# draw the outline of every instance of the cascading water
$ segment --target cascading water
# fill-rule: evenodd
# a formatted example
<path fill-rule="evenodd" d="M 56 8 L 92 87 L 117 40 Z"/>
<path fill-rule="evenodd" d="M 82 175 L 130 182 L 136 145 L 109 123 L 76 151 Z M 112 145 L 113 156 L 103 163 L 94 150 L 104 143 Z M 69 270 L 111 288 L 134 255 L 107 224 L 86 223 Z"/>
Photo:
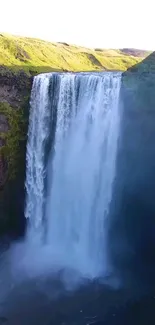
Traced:
<path fill-rule="evenodd" d="M 118 105 L 121 75 L 120 73 L 104 72 L 106 73 L 81 73 L 77 74 L 67 73 L 59 73 L 43 74 L 34 78 L 31 99 L 30 121 L 27 148 L 27 171 L 26 182 L 27 198 L 25 215 L 30 220 L 29 225 L 31 237 L 38 233 L 42 235 L 40 245 L 48 248 L 48 258 L 53 266 L 57 264 L 59 268 L 70 268 L 87 277 L 96 277 L 106 272 L 108 264 L 107 247 L 107 221 L 112 194 L 112 187 L 115 175 L 115 170 L 120 114 Z"/>

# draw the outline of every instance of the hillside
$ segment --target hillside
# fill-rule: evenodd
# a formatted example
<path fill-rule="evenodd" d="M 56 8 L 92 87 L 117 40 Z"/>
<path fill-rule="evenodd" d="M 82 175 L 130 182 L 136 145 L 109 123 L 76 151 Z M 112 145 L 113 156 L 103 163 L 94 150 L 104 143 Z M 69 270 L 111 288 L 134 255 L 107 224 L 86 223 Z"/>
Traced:
<path fill-rule="evenodd" d="M 139 75 L 143 73 L 154 73 L 155 71 L 155 52 L 152 52 L 152 53 L 145 58 L 145 59 L 138 63 L 133 66 L 129 67 L 127 70 L 127 72 L 135 72 L 139 74 Z"/>
<path fill-rule="evenodd" d="M 139 62 L 151 52 L 140 51 L 135 51 L 128 49 L 116 50 L 92 49 L 66 44 L 68 43 L 52 43 L 42 40 L 24 37 L 20 37 L 3 34 L 0 34 L 0 60 L 1 74 L 3 71 L 3 66 L 7 67 L 13 71 L 24 70 L 28 74 L 36 74 L 40 72 L 59 71 L 82 71 L 105 70 L 125 70 Z M 4 73 L 6 73 L 6 69 L 4 69 Z"/>

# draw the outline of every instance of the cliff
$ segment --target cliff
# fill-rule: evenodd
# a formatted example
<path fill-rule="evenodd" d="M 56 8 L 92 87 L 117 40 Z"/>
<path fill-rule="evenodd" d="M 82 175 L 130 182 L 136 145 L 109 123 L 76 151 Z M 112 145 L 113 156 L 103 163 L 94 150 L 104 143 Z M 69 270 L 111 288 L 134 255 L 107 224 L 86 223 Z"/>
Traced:
<path fill-rule="evenodd" d="M 145 273 L 150 280 L 150 284 L 154 278 L 155 256 L 155 163 L 155 146 L 154 142 L 155 136 L 155 53 L 153 53 L 140 63 L 132 67 L 122 74 L 122 84 L 120 92 L 121 106 L 121 121 L 118 153 L 117 166 L 117 178 L 114 191 L 115 195 L 113 207 L 113 219 L 114 221 L 113 232 L 110 239 L 113 238 L 113 254 L 116 258 L 122 271 L 122 277 L 125 269 L 128 275 L 128 270 L 137 272 L 137 281 L 139 281 L 139 274 L 145 282 Z M 118 251 L 117 239 L 120 238 L 120 250 Z"/>
<path fill-rule="evenodd" d="M 35 39 L 18 37 L 2 34 L 0 34 L 0 233 L 10 230 L 14 233 L 22 233 L 24 226 L 24 189 L 25 167 L 25 156 L 27 132 L 28 122 L 30 94 L 33 76 L 41 72 L 58 71 L 85 71 L 118 70 L 124 70 L 141 61 L 149 53 L 126 49 L 118 50 L 88 49 L 71 45 L 64 43 L 51 43 Z"/>
<path fill-rule="evenodd" d="M 32 78 L 28 77 L 22 70 L 15 74 L 8 69 L 3 67 L 0 71 L 0 233 L 3 233 L 7 229 L 11 229 L 14 233 L 20 225 L 18 220 L 23 213 L 24 192 L 25 162 L 25 157 L 26 139 L 28 120 L 28 109 Z"/>

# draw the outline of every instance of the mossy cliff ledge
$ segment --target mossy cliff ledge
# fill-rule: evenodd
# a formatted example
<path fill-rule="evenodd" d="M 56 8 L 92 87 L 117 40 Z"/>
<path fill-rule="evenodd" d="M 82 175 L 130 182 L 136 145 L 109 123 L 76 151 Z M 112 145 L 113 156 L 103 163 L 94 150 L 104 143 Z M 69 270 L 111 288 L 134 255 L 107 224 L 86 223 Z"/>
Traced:
<path fill-rule="evenodd" d="M 26 141 L 27 133 L 29 109 L 29 102 L 32 82 L 32 78 L 23 71 L 21 70 L 15 74 L 10 70 L 4 67 L 0 67 L 0 234 L 10 230 L 14 233 L 21 231 L 23 224 L 24 192 L 25 164 Z"/>

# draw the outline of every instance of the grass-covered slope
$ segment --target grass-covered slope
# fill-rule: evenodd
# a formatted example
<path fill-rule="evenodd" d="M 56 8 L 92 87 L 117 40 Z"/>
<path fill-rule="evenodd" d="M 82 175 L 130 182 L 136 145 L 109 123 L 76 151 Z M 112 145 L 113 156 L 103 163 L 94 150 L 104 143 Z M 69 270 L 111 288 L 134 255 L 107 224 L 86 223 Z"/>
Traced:
<path fill-rule="evenodd" d="M 129 67 L 127 73 L 130 72 L 135 72 L 139 74 L 140 75 L 144 73 L 155 73 L 155 52 L 153 52 L 149 55 L 143 60 L 137 64 L 133 65 L 134 66 Z M 152 77 L 153 79 L 153 76 Z"/>
<path fill-rule="evenodd" d="M 143 51 L 141 52 L 130 49 L 114 50 L 90 49 L 82 47 L 70 45 L 66 43 L 52 43 L 36 39 L 24 37 L 20 37 L 3 34 L 0 34 L 0 59 L 1 73 L 4 65 L 14 71 L 23 70 L 27 73 L 34 74 L 41 72 L 57 71 L 61 70 L 70 71 L 82 71 L 105 70 L 125 70 L 139 62 L 150 53 Z"/>

